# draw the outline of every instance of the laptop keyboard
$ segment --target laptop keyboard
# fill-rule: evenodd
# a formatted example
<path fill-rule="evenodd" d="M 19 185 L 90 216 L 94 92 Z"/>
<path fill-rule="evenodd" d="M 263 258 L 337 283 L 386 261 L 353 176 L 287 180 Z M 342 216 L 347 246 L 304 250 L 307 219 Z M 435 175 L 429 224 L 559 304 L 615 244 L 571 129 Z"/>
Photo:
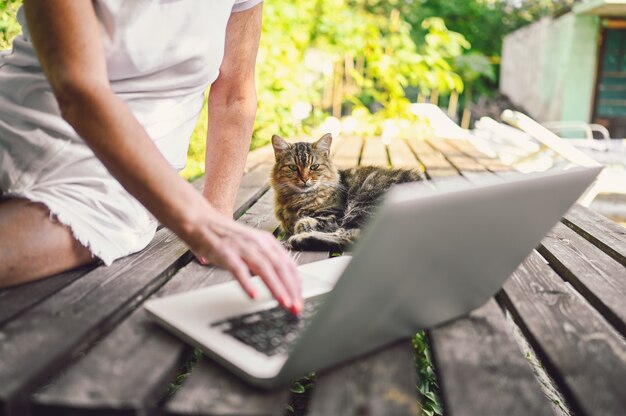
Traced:
<path fill-rule="evenodd" d="M 321 305 L 325 295 L 320 295 L 306 299 L 303 310 L 298 318 L 289 312 L 278 306 L 274 308 L 237 316 L 212 323 L 211 327 L 218 327 L 225 333 L 230 335 L 260 352 L 270 356 L 280 353 L 286 352 L 296 339 L 300 331 L 306 327 Z"/>

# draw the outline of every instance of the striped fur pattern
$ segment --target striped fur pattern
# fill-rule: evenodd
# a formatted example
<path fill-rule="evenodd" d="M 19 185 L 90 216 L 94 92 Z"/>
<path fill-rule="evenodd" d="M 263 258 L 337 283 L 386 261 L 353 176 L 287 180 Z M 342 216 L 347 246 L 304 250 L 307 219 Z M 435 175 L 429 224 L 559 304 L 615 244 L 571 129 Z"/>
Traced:
<path fill-rule="evenodd" d="M 333 164 L 330 158 L 331 134 L 326 134 L 314 143 L 289 143 L 278 136 L 272 136 L 272 142 L 276 159 L 272 174 L 271 181 L 275 197 L 275 213 L 286 233 L 286 245 L 297 250 L 315 250 L 342 251 L 359 237 L 361 227 L 374 212 L 384 192 L 394 184 L 421 180 L 421 173 L 416 169 L 389 169 L 372 166 L 363 166 L 338 170 Z"/>

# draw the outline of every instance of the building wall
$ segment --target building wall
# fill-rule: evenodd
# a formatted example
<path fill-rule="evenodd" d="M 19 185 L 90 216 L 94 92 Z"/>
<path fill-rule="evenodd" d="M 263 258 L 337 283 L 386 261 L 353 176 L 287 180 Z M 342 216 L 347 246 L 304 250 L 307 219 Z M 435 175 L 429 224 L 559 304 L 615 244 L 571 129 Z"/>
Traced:
<path fill-rule="evenodd" d="M 528 110 L 530 116 L 540 121 L 591 121 L 597 57 L 598 35 L 600 20 L 597 16 L 583 16 L 570 13 L 555 20 L 546 18 L 513 32 L 505 38 L 503 46 L 500 79 L 500 91 L 505 94 L 517 105 Z"/>

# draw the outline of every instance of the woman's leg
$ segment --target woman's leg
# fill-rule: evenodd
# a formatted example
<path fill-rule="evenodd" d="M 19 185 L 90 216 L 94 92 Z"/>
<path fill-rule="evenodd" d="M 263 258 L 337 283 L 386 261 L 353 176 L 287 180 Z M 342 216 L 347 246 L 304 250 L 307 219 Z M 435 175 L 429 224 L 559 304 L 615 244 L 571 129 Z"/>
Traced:
<path fill-rule="evenodd" d="M 50 212 L 43 204 L 34 203 L 22 198 L 8 198 L 0 202 L 0 288 L 33 281 L 92 262 L 94 259 L 88 249 L 73 238 L 71 230 L 51 217 Z"/>

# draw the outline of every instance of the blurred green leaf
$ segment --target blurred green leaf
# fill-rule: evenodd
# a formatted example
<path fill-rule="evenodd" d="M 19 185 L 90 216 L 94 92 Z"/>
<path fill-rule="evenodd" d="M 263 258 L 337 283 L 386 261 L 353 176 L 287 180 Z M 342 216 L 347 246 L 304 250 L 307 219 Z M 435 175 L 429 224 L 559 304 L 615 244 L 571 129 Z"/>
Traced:
<path fill-rule="evenodd" d="M 305 393 L 306 390 L 304 386 L 299 382 L 295 382 L 290 389 L 290 391 L 297 394 L 301 394 Z"/>

